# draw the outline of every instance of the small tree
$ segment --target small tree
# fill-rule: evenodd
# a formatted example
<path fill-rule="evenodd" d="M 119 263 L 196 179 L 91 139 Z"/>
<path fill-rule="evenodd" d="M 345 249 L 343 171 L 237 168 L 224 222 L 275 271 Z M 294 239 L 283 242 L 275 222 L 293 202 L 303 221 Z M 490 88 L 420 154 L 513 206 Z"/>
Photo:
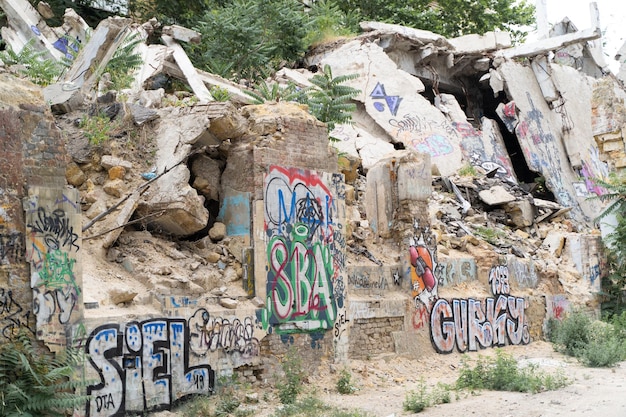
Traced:
<path fill-rule="evenodd" d="M 348 81 L 358 78 L 358 74 L 350 74 L 333 77 L 332 71 L 330 65 L 325 65 L 322 72 L 313 76 L 310 80 L 317 88 L 311 89 L 308 95 L 308 104 L 311 112 L 317 119 L 327 124 L 329 132 L 333 130 L 337 124 L 350 123 L 352 119 L 352 114 L 356 109 L 356 105 L 349 101 L 360 94 L 360 90 L 342 84 Z"/>

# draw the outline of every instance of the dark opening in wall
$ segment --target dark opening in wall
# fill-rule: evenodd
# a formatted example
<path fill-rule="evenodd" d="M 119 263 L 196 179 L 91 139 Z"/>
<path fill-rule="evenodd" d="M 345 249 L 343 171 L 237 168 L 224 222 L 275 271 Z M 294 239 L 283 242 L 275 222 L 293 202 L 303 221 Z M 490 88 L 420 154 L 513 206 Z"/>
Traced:
<path fill-rule="evenodd" d="M 504 92 L 500 92 L 495 98 L 491 90 L 485 90 L 483 94 L 483 108 L 484 116 L 497 122 L 516 176 L 520 184 L 527 184 L 522 188 L 525 188 L 535 196 L 544 199 L 554 201 L 555 197 L 545 186 L 545 182 L 543 176 L 539 173 L 530 169 L 524 156 L 521 146 L 515 133 L 509 131 L 496 112 L 496 109 L 500 103 L 508 103 L 509 101 Z"/>

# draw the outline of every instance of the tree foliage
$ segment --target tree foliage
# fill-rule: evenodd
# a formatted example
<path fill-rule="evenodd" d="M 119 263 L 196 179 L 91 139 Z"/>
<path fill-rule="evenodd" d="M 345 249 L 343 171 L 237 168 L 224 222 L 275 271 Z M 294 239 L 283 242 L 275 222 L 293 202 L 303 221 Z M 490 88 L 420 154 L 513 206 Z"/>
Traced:
<path fill-rule="evenodd" d="M 233 0 L 229 4 L 206 11 L 198 20 L 194 28 L 202 34 L 202 42 L 198 45 L 188 46 L 188 53 L 196 66 L 216 74 L 232 79 L 238 80 L 243 78 L 255 80 L 264 78 L 282 65 L 302 58 L 306 47 L 304 40 L 307 34 L 308 18 L 303 12 L 299 3 L 289 0 Z"/>
<path fill-rule="evenodd" d="M 346 0 L 336 2 L 344 13 L 355 13 L 359 16 L 359 20 L 371 20 L 399 24 L 424 30 L 428 30 L 450 38 L 472 33 L 482 34 L 489 31 L 504 30 L 512 32 L 519 41 L 527 35 L 520 27 L 534 24 L 534 6 L 523 0 L 475 0 L 471 1 L 463 0 L 391 0 L 387 1 L 373 0 Z"/>
<path fill-rule="evenodd" d="M 352 114 L 356 109 L 356 105 L 349 101 L 360 93 L 360 91 L 344 84 L 350 80 L 356 79 L 359 75 L 355 74 L 344 75 L 333 77 L 332 71 L 330 65 L 325 65 L 322 72 L 313 76 L 310 80 L 317 88 L 311 90 L 309 94 L 307 103 L 312 114 L 320 121 L 327 123 L 329 132 L 333 130 L 336 124 L 349 123 L 352 119 Z"/>

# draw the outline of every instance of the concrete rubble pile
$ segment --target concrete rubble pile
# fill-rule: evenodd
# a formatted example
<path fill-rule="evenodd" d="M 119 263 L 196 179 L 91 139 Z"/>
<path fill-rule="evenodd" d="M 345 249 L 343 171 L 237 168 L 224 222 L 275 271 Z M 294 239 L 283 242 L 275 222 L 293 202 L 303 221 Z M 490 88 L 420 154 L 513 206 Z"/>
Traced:
<path fill-rule="evenodd" d="M 513 47 L 508 33 L 498 32 L 447 39 L 434 33 L 377 22 L 362 22 L 363 34 L 319 45 L 306 54 L 307 69 L 331 66 L 333 75 L 359 74 L 349 85 L 360 90 L 352 124 L 339 125 L 330 135 L 340 140 L 329 144 L 326 126 L 308 113 L 306 106 L 289 102 L 250 105 L 244 87 L 194 68 L 179 42 L 197 42 L 199 33 L 178 26 L 162 27 L 154 20 L 138 25 L 125 18 L 108 18 L 92 29 L 69 8 L 61 28 L 47 27 L 45 5 L 34 9 L 24 0 L 0 0 L 8 22 L 1 37 L 16 51 L 32 39 L 48 59 L 61 60 L 75 42 L 84 43 L 61 79 L 40 92 L 0 70 L 0 118 L 30 121 L 22 133 L 29 155 L 16 167 L 34 165 L 34 174 L 0 196 L 2 205 L 0 226 L 24 235 L 24 255 L 11 257 L 0 251 L 1 269 L 20 262 L 34 271 L 24 284 L 39 307 L 31 316 L 33 331 L 51 347 L 78 342 L 93 358 L 86 372 L 100 382 L 89 387 L 94 397 L 78 415 L 114 415 L 169 407 L 185 395 L 211 393 L 218 375 L 239 374 L 260 385 L 278 370 L 277 358 L 295 344 L 309 371 L 318 373 L 327 360 L 338 363 L 389 353 L 416 358 L 530 342 L 543 338 L 547 320 L 561 318 L 573 305 L 599 312 L 601 280 L 607 273 L 601 237 L 593 222 L 603 208 L 594 196 L 604 192 L 592 180 L 626 168 L 626 94 L 620 80 L 609 73 L 598 46 L 599 26 L 578 32 L 567 19 L 555 26 L 549 38 Z M 102 69 L 129 36 L 143 39 L 136 49 L 144 58 L 128 91 L 108 92 Z M 73 285 L 46 288 L 46 259 L 68 249 L 66 270 L 76 266 Z M 96 113 L 104 113 L 116 129 L 105 142 L 94 146 L 86 137 L 81 122 Z M 60 219 L 68 211 L 73 227 L 64 229 L 63 243 L 44 251 L 53 229 L 35 228 L 38 220 Z M 52 153 L 66 164 L 63 185 L 37 182 L 51 173 L 33 162 Z M 272 81 L 309 87 L 313 71 L 283 68 Z M 160 82 L 171 77 L 183 81 L 193 93 L 169 95 Z M 217 86 L 230 92 L 230 102 L 216 102 L 209 91 Z M 36 104 L 25 105 L 17 95 L 5 94 L 14 87 Z M 158 346 L 169 359 L 159 363 L 150 350 Z M 7 214 L 26 210 L 20 227 Z M 160 44 L 148 44 L 149 35 L 160 32 Z M 40 150 L 62 141 L 65 149 Z M 21 144 L 11 155 L 22 159 Z"/>

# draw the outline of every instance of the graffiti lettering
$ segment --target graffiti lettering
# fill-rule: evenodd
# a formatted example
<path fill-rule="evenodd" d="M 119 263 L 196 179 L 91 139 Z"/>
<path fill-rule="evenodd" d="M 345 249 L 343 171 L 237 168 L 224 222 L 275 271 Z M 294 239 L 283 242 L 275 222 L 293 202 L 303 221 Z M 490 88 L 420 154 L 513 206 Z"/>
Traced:
<path fill-rule="evenodd" d="M 338 211 L 337 200 L 338 196 L 331 193 L 328 184 L 334 189 L 338 189 L 339 180 L 334 173 L 320 176 L 313 171 L 271 166 L 264 183 L 266 235 L 269 239 L 267 250 L 267 304 L 260 316 L 264 328 L 271 326 L 280 334 L 302 331 L 315 331 L 319 329 L 332 329 L 337 315 L 337 302 L 334 296 L 333 281 L 338 279 L 345 265 L 345 242 L 341 226 L 334 223 L 333 216 Z"/>
<path fill-rule="evenodd" d="M 473 258 L 468 258 L 464 259 L 450 259 L 441 263 L 441 281 L 443 286 L 448 286 L 460 284 L 460 283 L 472 280 L 476 278 L 476 264 Z"/>
<path fill-rule="evenodd" d="M 245 357 L 259 356 L 259 342 L 254 336 L 254 327 L 252 317 L 245 317 L 243 323 L 237 318 L 231 320 L 218 317 L 211 317 L 209 312 L 203 308 L 196 311 L 194 315 L 189 319 L 190 338 L 189 343 L 191 351 L 195 354 L 201 356 L 205 355 L 209 351 L 215 351 L 218 349 L 222 349 L 227 353 L 239 352 Z"/>
<path fill-rule="evenodd" d="M 50 213 L 43 207 L 37 208 L 37 215 L 27 226 L 33 232 L 42 235 L 45 243 L 48 248 L 52 250 L 57 250 L 63 247 L 79 250 L 77 243 L 79 237 L 70 223 L 70 219 L 66 215 L 64 210 L 60 209 L 56 209 Z"/>
<path fill-rule="evenodd" d="M 357 273 L 348 275 L 348 284 L 358 289 L 384 289 L 388 286 L 384 275 L 381 275 L 378 280 L 371 281 L 368 272 L 362 275 Z"/>
<path fill-rule="evenodd" d="M 335 323 L 335 328 L 334 337 L 339 338 L 343 333 L 346 329 L 346 326 L 350 321 L 345 314 L 341 313 L 338 317 Z"/>
<path fill-rule="evenodd" d="M 510 290 L 509 281 L 508 267 L 505 265 L 499 265 L 491 268 L 489 275 L 489 283 L 491 286 L 491 290 L 493 295 L 509 294 Z"/>
<path fill-rule="evenodd" d="M 29 327 L 30 311 L 25 311 L 18 302 L 14 299 L 12 290 L 0 288 L 0 326 L 3 337 L 8 338 L 14 335 L 17 330 L 21 328 L 26 328 L 34 334 L 34 331 Z"/>
<path fill-rule="evenodd" d="M 176 401 L 190 394 L 209 394 L 214 388 L 214 372 L 209 365 L 189 366 L 189 329 L 184 319 L 152 319 L 140 323 L 134 322 L 128 323 L 123 330 L 119 324 L 103 325 L 93 330 L 87 340 L 85 347 L 91 367 L 86 370 L 97 375 L 98 383 L 87 386 L 88 399 L 86 409 L 86 416 L 122 416 L 128 412 L 141 413 L 147 410 L 168 408 Z"/>
<path fill-rule="evenodd" d="M 418 330 L 423 327 L 428 323 L 428 315 L 429 317 L 428 308 L 423 303 L 416 299 L 416 308 L 413 313 L 412 320 L 412 325 L 414 330 Z"/>
<path fill-rule="evenodd" d="M 317 328 L 331 328 L 336 316 L 336 308 L 332 295 L 332 286 L 329 278 L 332 276 L 332 264 L 330 260 L 330 251 L 328 247 L 318 243 L 309 248 L 301 241 L 290 242 L 280 237 L 272 239 L 269 263 L 271 272 L 268 281 L 271 291 L 271 304 L 273 316 L 270 321 L 276 324 L 287 321 L 311 319 L 318 322 Z M 296 226 L 295 230 L 302 230 L 305 226 Z M 304 230 L 301 235 L 307 235 Z"/>
<path fill-rule="evenodd" d="M 525 320 L 525 308 L 526 304 L 524 298 L 509 296 L 508 269 L 504 266 L 494 266 L 490 272 L 489 283 L 494 296 L 486 299 L 484 304 L 477 300 L 471 299 L 453 299 L 451 303 L 444 299 L 439 299 L 434 305 L 430 316 L 431 332 L 431 339 L 436 351 L 440 353 L 451 353 L 456 345 L 458 352 L 475 351 L 481 348 L 496 346 L 527 344 L 530 340 L 528 326 Z"/>

